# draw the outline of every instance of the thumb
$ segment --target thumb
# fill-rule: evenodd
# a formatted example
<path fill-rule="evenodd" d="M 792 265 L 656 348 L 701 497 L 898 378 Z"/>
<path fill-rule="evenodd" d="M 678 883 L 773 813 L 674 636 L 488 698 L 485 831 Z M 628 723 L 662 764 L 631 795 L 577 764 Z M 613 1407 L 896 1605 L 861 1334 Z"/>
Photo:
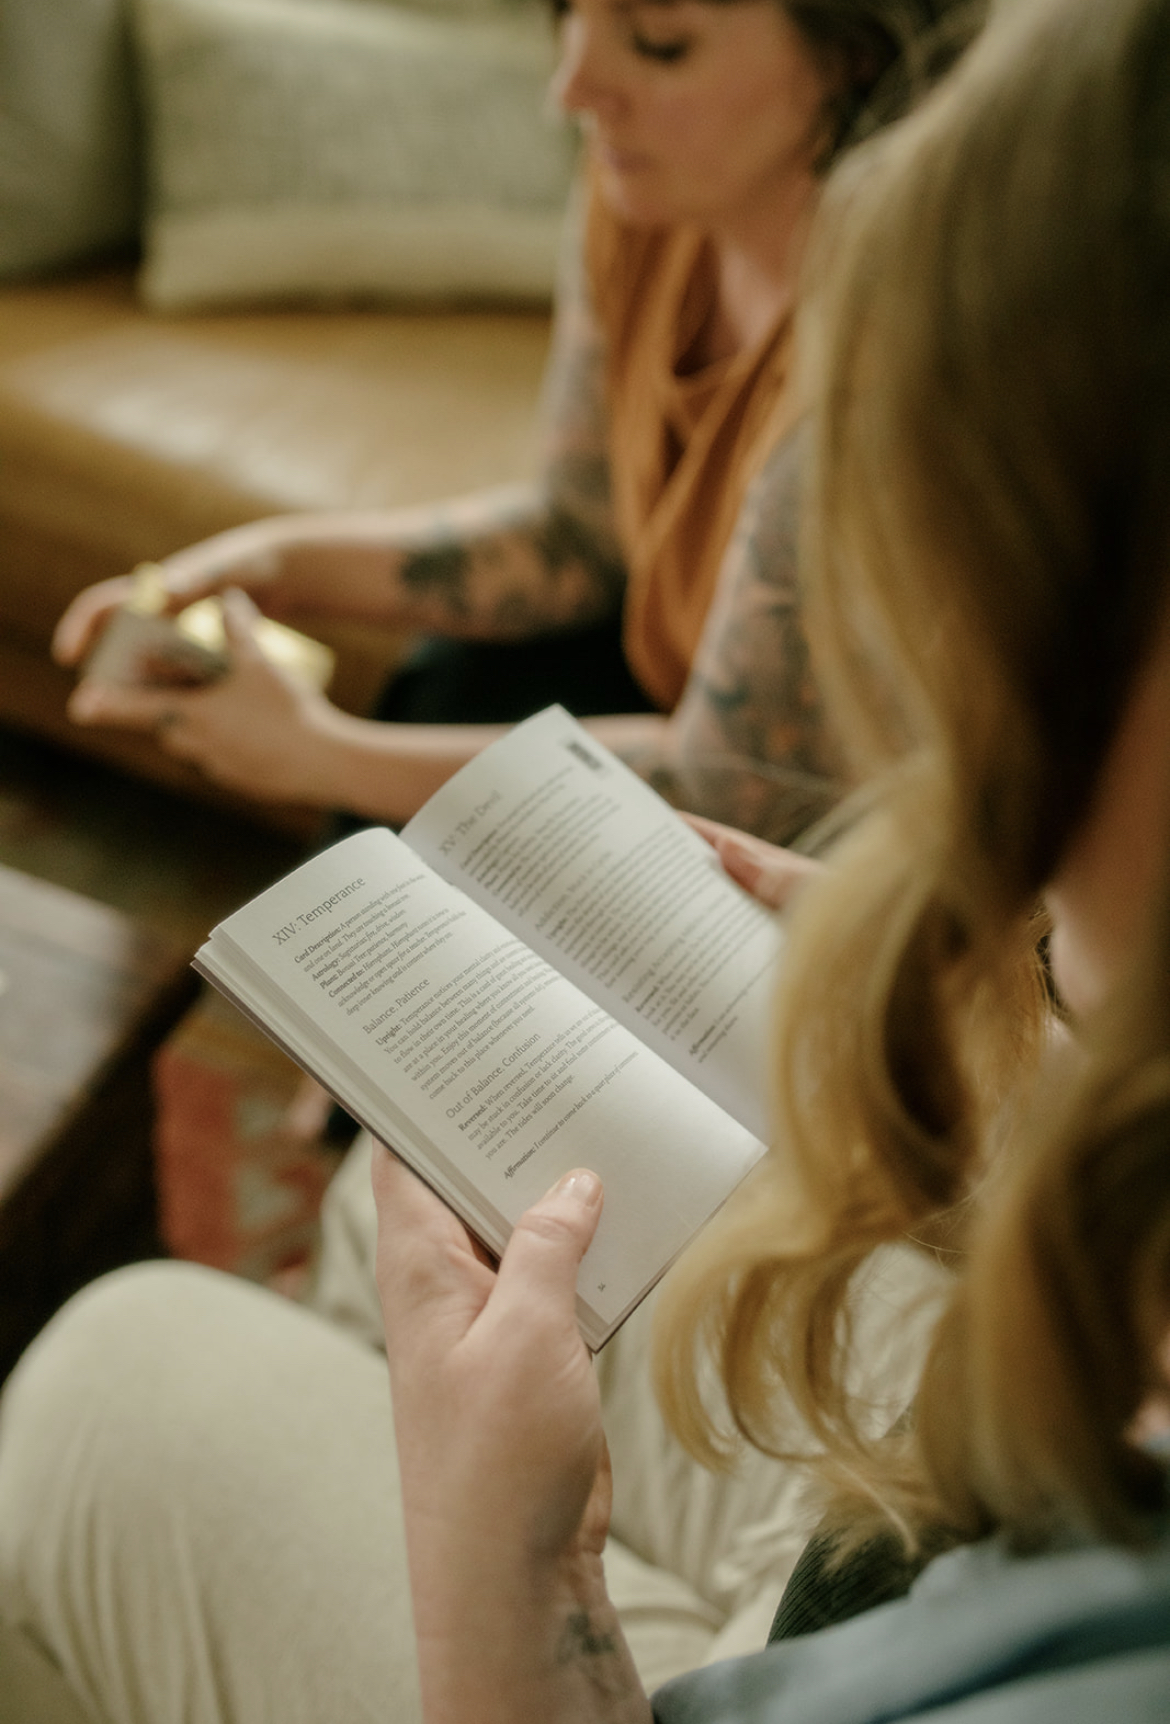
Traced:
<path fill-rule="evenodd" d="M 733 835 L 722 834 L 714 844 L 726 873 L 746 890 L 772 906 L 779 908 L 770 889 L 772 883 L 767 876 L 759 858 L 748 844 Z"/>
<path fill-rule="evenodd" d="M 259 656 L 261 650 L 255 636 L 255 627 L 262 614 L 249 596 L 241 589 L 232 587 L 224 591 L 221 598 L 225 637 L 230 656 L 234 659 Z"/>
<path fill-rule="evenodd" d="M 558 1311 L 575 1319 L 576 1282 L 580 1264 L 595 1235 L 603 1204 L 603 1189 L 599 1177 L 590 1170 L 577 1169 L 565 1174 L 556 1185 L 518 1220 L 501 1260 L 494 1303 L 498 1310 L 516 1301 L 531 1307 L 534 1297 L 550 1314 Z"/>

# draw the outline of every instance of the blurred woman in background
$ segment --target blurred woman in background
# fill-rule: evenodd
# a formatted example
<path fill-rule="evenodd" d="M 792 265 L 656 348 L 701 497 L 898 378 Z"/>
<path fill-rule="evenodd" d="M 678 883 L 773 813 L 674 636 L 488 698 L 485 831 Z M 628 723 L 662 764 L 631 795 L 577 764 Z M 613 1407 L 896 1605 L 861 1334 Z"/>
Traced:
<path fill-rule="evenodd" d="M 234 789 L 401 823 L 500 726 L 558 699 L 684 807 L 778 837 L 797 832 L 831 800 L 837 764 L 809 673 L 793 579 L 796 453 L 789 436 L 803 408 L 790 376 L 792 314 L 806 237 L 827 168 L 857 139 L 903 108 L 976 25 L 983 0 L 576 0 L 563 6 L 555 97 L 585 132 L 586 186 L 572 225 L 547 381 L 540 480 L 534 485 L 413 512 L 287 516 L 243 526 L 169 558 L 163 566 L 175 607 L 206 593 L 239 587 L 267 612 L 311 626 L 314 616 L 365 618 L 432 637 L 387 691 L 373 721 L 353 718 L 273 671 L 251 642 L 248 604 L 233 597 L 227 608 L 235 670 L 206 691 L 123 689 L 83 680 L 70 709 L 77 721 L 153 729 L 161 745 Z M 127 584 L 113 581 L 82 593 L 59 624 L 56 653 L 77 665 Z"/>

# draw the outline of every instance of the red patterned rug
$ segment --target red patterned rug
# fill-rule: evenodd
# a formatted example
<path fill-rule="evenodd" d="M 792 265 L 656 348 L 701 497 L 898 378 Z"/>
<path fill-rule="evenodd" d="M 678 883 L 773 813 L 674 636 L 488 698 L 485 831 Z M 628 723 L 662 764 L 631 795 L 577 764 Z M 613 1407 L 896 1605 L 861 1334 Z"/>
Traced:
<path fill-rule="evenodd" d="M 156 1055 L 154 1065 L 156 1116 L 155 1146 L 161 1231 L 172 1255 L 225 1269 L 297 1296 L 313 1264 L 321 1199 L 338 1161 L 338 1151 L 326 1147 L 322 1134 L 329 1103 L 301 1072 L 232 1006 L 208 988 Z"/>

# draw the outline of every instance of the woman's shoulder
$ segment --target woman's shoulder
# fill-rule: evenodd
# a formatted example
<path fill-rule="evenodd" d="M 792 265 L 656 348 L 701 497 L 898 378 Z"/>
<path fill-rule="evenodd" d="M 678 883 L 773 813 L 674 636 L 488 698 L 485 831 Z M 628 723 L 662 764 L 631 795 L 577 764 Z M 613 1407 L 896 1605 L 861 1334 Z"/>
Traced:
<path fill-rule="evenodd" d="M 926 1712 L 940 1724 L 1021 1724 L 1095 1724 L 1110 1716 L 1135 1724 L 1166 1720 L 1170 1683 L 1170 1526 L 1139 1551 L 1075 1541 L 1039 1555 L 1015 1556 L 997 1540 L 952 1551 L 930 1563 L 905 1598 L 828 1629 L 774 1645 L 752 1658 L 733 1660 L 676 1680 L 655 1695 L 654 1712 L 659 1724 L 740 1724 L 815 1719 L 818 1724 L 867 1724 L 877 1718 L 893 1720 Z"/>

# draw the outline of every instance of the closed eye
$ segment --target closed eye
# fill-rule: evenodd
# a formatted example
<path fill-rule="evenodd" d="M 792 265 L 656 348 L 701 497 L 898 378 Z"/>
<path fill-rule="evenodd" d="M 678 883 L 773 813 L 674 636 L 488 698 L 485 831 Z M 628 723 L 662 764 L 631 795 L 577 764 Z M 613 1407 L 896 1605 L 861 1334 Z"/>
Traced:
<path fill-rule="evenodd" d="M 681 38 L 658 41 L 635 33 L 632 39 L 635 52 L 642 57 L 666 64 L 677 62 L 683 59 L 690 49 L 690 41 Z"/>

